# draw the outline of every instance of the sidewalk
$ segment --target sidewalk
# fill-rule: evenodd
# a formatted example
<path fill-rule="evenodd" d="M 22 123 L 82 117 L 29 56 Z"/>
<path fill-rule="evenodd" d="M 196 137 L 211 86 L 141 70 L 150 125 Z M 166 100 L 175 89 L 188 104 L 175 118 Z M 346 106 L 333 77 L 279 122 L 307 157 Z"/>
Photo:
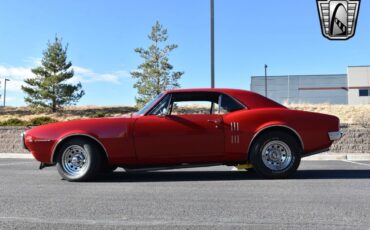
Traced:
<path fill-rule="evenodd" d="M 327 153 L 323 153 L 310 156 L 302 159 L 303 160 L 311 161 L 318 160 L 340 160 L 359 161 L 370 161 L 370 153 L 331 153 L 325 152 Z"/>
<path fill-rule="evenodd" d="M 31 155 L 33 154 L 28 153 L 0 153 L 0 159 L 33 159 L 35 158 Z"/>
<path fill-rule="evenodd" d="M 309 161 L 315 161 L 320 160 L 324 161 L 335 160 L 339 160 L 360 161 L 370 161 L 370 153 L 330 153 L 327 152 L 319 154 L 303 158 L 302 160 Z M 34 159 L 33 156 L 29 153 L 0 153 L 0 159 Z"/>

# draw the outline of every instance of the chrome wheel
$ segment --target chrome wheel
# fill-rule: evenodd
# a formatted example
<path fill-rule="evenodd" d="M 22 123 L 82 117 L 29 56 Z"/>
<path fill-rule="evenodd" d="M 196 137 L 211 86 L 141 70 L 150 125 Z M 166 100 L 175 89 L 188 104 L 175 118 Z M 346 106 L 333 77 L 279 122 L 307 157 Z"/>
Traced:
<path fill-rule="evenodd" d="M 282 141 L 276 140 L 274 140 L 269 142 L 263 147 L 262 154 L 262 160 L 265 166 L 270 169 L 276 171 L 284 170 L 285 169 L 291 164 L 293 156 L 290 148 L 287 144 Z"/>
<path fill-rule="evenodd" d="M 70 176 L 74 177 L 78 177 L 86 173 L 89 163 L 89 156 L 86 150 L 82 147 L 78 145 L 71 145 L 65 149 L 62 155 L 62 166 L 64 171 Z"/>

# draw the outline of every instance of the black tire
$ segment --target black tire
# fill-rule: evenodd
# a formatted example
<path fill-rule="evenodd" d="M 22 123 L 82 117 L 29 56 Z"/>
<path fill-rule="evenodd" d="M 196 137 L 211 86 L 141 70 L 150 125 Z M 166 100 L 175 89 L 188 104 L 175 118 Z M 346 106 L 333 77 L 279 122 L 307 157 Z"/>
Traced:
<path fill-rule="evenodd" d="M 258 174 L 265 178 L 274 179 L 279 179 L 286 178 L 290 176 L 296 171 L 299 166 L 301 159 L 301 154 L 302 150 L 299 143 L 296 138 L 289 134 L 284 132 L 278 131 L 272 131 L 264 134 L 257 138 L 253 145 L 251 149 L 251 162 L 254 166 L 254 168 Z"/>
<path fill-rule="evenodd" d="M 57 169 L 62 178 L 69 181 L 73 182 L 80 181 L 85 181 L 92 178 L 98 174 L 101 169 L 102 163 L 102 154 L 98 145 L 92 141 L 84 138 L 72 138 L 61 144 L 60 148 L 58 148 Z"/>

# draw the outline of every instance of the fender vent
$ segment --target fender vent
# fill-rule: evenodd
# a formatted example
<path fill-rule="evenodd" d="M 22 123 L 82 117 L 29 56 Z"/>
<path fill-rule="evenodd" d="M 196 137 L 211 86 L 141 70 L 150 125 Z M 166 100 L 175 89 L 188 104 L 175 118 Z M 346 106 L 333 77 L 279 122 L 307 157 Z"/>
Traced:
<path fill-rule="evenodd" d="M 232 122 L 230 123 L 231 137 L 231 144 L 238 144 L 240 143 L 239 130 L 239 122 Z"/>

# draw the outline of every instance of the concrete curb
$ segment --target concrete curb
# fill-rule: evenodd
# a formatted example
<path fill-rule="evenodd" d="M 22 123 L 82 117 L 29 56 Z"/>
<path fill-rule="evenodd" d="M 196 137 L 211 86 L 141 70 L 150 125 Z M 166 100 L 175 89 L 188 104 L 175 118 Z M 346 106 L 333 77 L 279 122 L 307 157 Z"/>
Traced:
<path fill-rule="evenodd" d="M 34 159 L 33 155 L 29 153 L 0 153 L 0 159 Z"/>
<path fill-rule="evenodd" d="M 339 160 L 360 161 L 370 161 L 370 153 L 322 153 L 324 154 L 319 154 L 303 158 L 302 160 L 307 161 L 316 161 L 320 160 L 322 161 Z M 34 159 L 34 157 L 29 153 L 0 153 L 0 159 Z"/>
<path fill-rule="evenodd" d="M 303 158 L 302 160 L 306 161 L 310 161 L 323 160 L 321 161 L 330 160 L 340 160 L 359 161 L 370 161 L 370 153 L 325 153 L 323 154 L 319 154 Z"/>

